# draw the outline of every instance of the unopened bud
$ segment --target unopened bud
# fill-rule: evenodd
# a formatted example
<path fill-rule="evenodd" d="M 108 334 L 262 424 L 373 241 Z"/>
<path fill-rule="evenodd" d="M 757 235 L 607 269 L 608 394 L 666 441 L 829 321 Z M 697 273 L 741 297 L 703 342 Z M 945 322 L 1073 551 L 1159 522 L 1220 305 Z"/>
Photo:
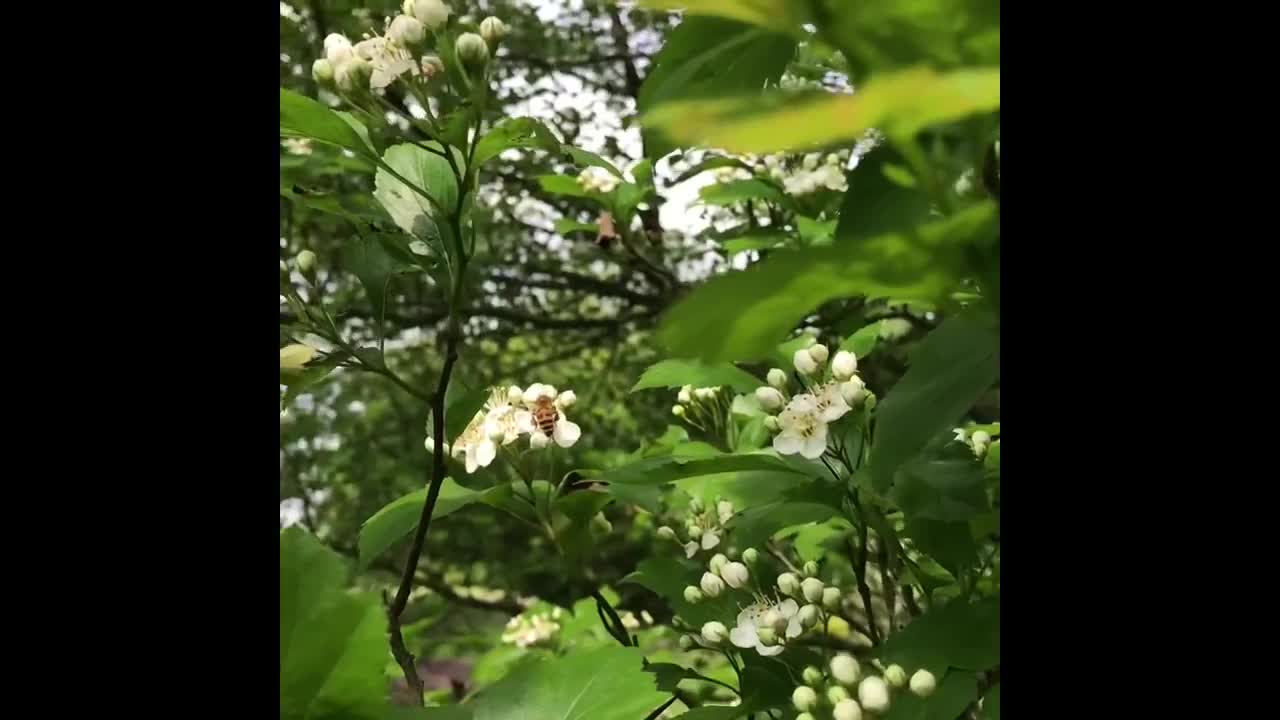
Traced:
<path fill-rule="evenodd" d="M 692 395 L 690 390 L 686 388 L 683 388 L 678 391 L 677 398 L 679 403 L 688 404 L 692 403 Z"/>
<path fill-rule="evenodd" d="M 775 630 L 771 627 L 757 627 L 757 633 L 759 638 L 760 644 L 766 647 L 771 647 L 778 644 L 778 636 Z"/>
<path fill-rule="evenodd" d="M 708 566 L 711 572 L 719 575 L 724 566 L 729 562 L 728 558 L 722 553 L 716 553 L 710 560 Z"/>
<path fill-rule="evenodd" d="M 656 532 L 658 538 L 665 540 L 673 540 L 676 538 L 675 531 L 668 526 L 660 526 Z"/>
<path fill-rule="evenodd" d="M 323 87 L 328 87 L 332 85 L 334 80 L 334 70 L 332 64 L 325 58 L 321 58 L 314 61 L 312 67 L 312 75 L 314 80 Z"/>
<path fill-rule="evenodd" d="M 819 365 L 807 349 L 796 350 L 793 356 L 793 363 L 797 371 L 804 375 L 810 375 L 817 371 Z"/>
<path fill-rule="evenodd" d="M 672 414 L 677 417 L 683 417 L 685 414 L 685 407 L 682 405 L 674 405 L 672 408 Z"/>
<path fill-rule="evenodd" d="M 907 677 L 905 671 L 900 665 L 893 664 L 884 669 L 883 676 L 888 684 L 894 688 L 903 688 L 907 683 Z"/>
<path fill-rule="evenodd" d="M 802 678 L 806 685 L 814 687 L 821 685 L 824 679 L 822 671 L 813 666 L 807 666 L 802 673 Z"/>
<path fill-rule="evenodd" d="M 793 692 L 792 699 L 793 705 L 798 711 L 805 712 L 816 708 L 818 701 L 817 694 L 814 689 L 807 686 L 799 686 Z"/>
<path fill-rule="evenodd" d="M 806 561 L 802 567 L 803 574 L 807 577 L 813 577 L 817 575 L 819 571 L 818 564 L 814 561 Z"/>
<path fill-rule="evenodd" d="M 611 533 L 613 528 L 610 521 L 601 513 L 597 513 L 592 520 L 592 524 L 595 529 L 605 534 Z"/>
<path fill-rule="evenodd" d="M 712 621 L 703 625 L 702 630 L 702 636 L 708 643 L 715 644 L 721 644 L 728 636 L 728 630 L 724 624 L 716 621 Z"/>
<path fill-rule="evenodd" d="M 714 598 L 719 596 L 724 591 L 724 581 L 718 576 L 709 572 L 705 572 L 702 576 L 700 583 L 700 587 L 706 596 Z"/>
<path fill-rule="evenodd" d="M 704 597 L 701 591 L 697 587 L 691 586 L 687 586 L 684 591 L 684 597 L 687 602 L 695 604 L 701 601 Z"/>
<path fill-rule="evenodd" d="M 300 369 L 315 356 L 316 350 L 308 345 L 294 343 L 280 348 L 280 367 L 283 369 Z"/>
<path fill-rule="evenodd" d="M 567 409 L 572 407 L 576 402 L 576 393 L 572 390 L 566 390 L 557 396 L 556 401 L 561 407 Z"/>
<path fill-rule="evenodd" d="M 727 523 L 733 516 L 735 512 L 735 508 L 732 502 L 727 500 L 719 500 L 716 505 L 718 518 L 722 524 Z"/>
<path fill-rule="evenodd" d="M 832 362 L 832 371 L 835 378 L 842 381 L 848 379 L 853 376 L 857 368 L 857 364 L 856 357 L 851 353 L 847 351 L 838 351 Z"/>
<path fill-rule="evenodd" d="M 678 641 L 680 648 L 684 650 L 690 650 L 695 646 L 696 642 L 690 635 L 681 635 Z"/>
<path fill-rule="evenodd" d="M 817 624 L 819 617 L 819 610 L 816 605 L 806 604 L 798 611 L 798 619 L 803 629 L 808 629 Z"/>
<path fill-rule="evenodd" d="M 833 709 L 833 716 L 834 720 L 861 720 L 862 716 L 862 712 L 861 708 L 856 701 L 846 698 L 836 703 Z"/>
<path fill-rule="evenodd" d="M 787 596 L 796 597 L 800 591 L 800 582 L 794 574 L 787 572 L 779 575 L 777 579 L 777 585 L 782 593 Z"/>
<path fill-rule="evenodd" d="M 812 358 L 818 365 L 826 362 L 829 356 L 829 350 L 824 344 L 814 344 L 807 349 L 807 351 Z"/>
<path fill-rule="evenodd" d="M 823 590 L 822 600 L 822 604 L 825 609 L 832 611 L 839 611 L 841 604 L 841 594 L 838 588 L 832 587 L 828 587 Z"/>
<path fill-rule="evenodd" d="M 875 713 L 882 713 L 887 711 L 889 707 L 889 688 L 883 679 L 877 676 L 871 675 L 862 680 L 858 687 L 858 702 L 865 710 Z"/>
<path fill-rule="evenodd" d="M 315 253 L 309 250 L 303 250 L 296 255 L 295 260 L 300 271 L 307 277 L 314 277 L 316 258 Z"/>
<path fill-rule="evenodd" d="M 852 686 L 857 683 L 860 676 L 860 668 L 858 662 L 852 655 L 845 653 L 840 653 L 833 658 L 830 663 L 830 667 L 831 673 L 838 683 L 848 686 Z"/>
<path fill-rule="evenodd" d="M 816 718 L 811 714 L 807 712 L 804 712 L 797 715 L 795 720 L 816 720 Z"/>
<path fill-rule="evenodd" d="M 334 81 L 337 88 L 344 93 L 352 93 L 367 90 L 373 69 L 369 62 L 352 54 L 351 56 L 334 66 Z"/>
<path fill-rule="evenodd" d="M 769 411 L 773 411 L 782 407 L 785 402 L 785 399 L 779 390 L 773 387 L 762 386 L 756 389 L 755 396 L 762 408 Z"/>
<path fill-rule="evenodd" d="M 690 499 L 689 506 L 690 511 L 696 514 L 702 513 L 705 508 L 704 504 L 700 497 L 695 496 Z"/>
<path fill-rule="evenodd" d="M 505 23 L 497 17 L 489 16 L 484 19 L 480 25 L 480 33 L 484 40 L 493 48 L 507 35 L 508 29 Z"/>
<path fill-rule="evenodd" d="M 827 689 L 826 696 L 829 702 L 833 705 L 850 698 L 848 691 L 840 685 L 833 685 Z"/>
<path fill-rule="evenodd" d="M 482 37 L 474 33 L 464 33 L 456 39 L 455 47 L 459 60 L 465 65 L 473 69 L 483 68 L 489 62 L 490 52 L 489 47 Z"/>
<path fill-rule="evenodd" d="M 426 55 L 421 58 L 421 63 L 423 75 L 429 80 L 441 76 L 445 71 L 445 67 L 443 62 L 437 55 Z"/>
<path fill-rule="evenodd" d="M 768 385 L 780 390 L 785 389 L 787 385 L 787 374 L 782 370 L 778 368 L 773 368 L 768 371 L 767 378 Z"/>
<path fill-rule="evenodd" d="M 450 8 L 440 0 L 406 0 L 403 7 L 406 14 L 411 14 L 425 26 L 433 30 L 439 30 L 446 24 L 450 13 Z"/>
<path fill-rule="evenodd" d="M 703 528 L 695 524 L 687 525 L 687 533 L 691 539 L 699 539 L 703 533 Z"/>
<path fill-rule="evenodd" d="M 759 555 L 758 551 L 753 548 L 749 548 L 742 552 L 742 560 L 749 565 L 753 565 L 758 561 Z"/>
<path fill-rule="evenodd" d="M 780 426 L 777 416 L 769 415 L 764 418 L 763 424 L 766 430 L 773 432 L 777 432 L 780 430 Z"/>
<path fill-rule="evenodd" d="M 826 628 L 827 634 L 838 639 L 847 639 L 850 634 L 850 627 L 847 621 L 837 616 L 832 616 L 827 619 Z"/>
<path fill-rule="evenodd" d="M 413 50 L 421 46 L 426 38 L 426 27 L 417 19 L 409 15 L 399 15 L 391 23 L 387 30 L 387 36 L 401 47 Z"/>
<path fill-rule="evenodd" d="M 936 680 L 934 676 L 931 672 L 922 669 L 913 674 L 910 679 L 910 689 L 913 694 L 922 697 L 927 697 L 933 694 L 936 688 Z"/>
<path fill-rule="evenodd" d="M 852 407 L 858 407 L 867 396 L 867 392 L 865 388 L 865 384 L 858 376 L 853 376 L 841 384 L 840 388 L 842 395 L 846 402 Z"/>
<path fill-rule="evenodd" d="M 747 567 L 743 563 L 737 562 L 730 562 L 722 567 L 721 574 L 726 583 L 735 589 L 744 587 L 749 581 L 749 572 Z"/>
<path fill-rule="evenodd" d="M 761 619 L 761 624 L 766 627 L 772 628 L 774 631 L 779 633 L 784 632 L 788 623 L 786 618 L 783 617 L 780 612 L 774 609 L 767 610 Z"/>

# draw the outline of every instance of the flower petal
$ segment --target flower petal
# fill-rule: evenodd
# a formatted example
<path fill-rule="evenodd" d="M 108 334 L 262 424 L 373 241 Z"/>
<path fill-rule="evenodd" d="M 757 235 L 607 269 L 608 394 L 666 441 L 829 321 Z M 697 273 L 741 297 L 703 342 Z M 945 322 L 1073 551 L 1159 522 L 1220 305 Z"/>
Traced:
<path fill-rule="evenodd" d="M 698 543 L 691 541 L 683 545 L 686 552 L 686 557 L 691 558 L 695 555 L 699 548 Z"/>
<path fill-rule="evenodd" d="M 720 540 L 719 536 L 714 531 L 704 531 L 702 535 L 702 549 L 709 550 L 715 547 L 719 544 Z"/>
<path fill-rule="evenodd" d="M 794 454 L 801 451 L 802 443 L 801 436 L 783 432 L 773 438 L 773 447 L 778 453 L 786 455 Z"/>
<path fill-rule="evenodd" d="M 486 439 L 480 442 L 475 453 L 477 465 L 488 467 L 495 458 L 497 449 L 494 442 L 486 438 Z"/>
<path fill-rule="evenodd" d="M 731 642 L 736 646 L 742 648 L 748 648 L 757 647 L 759 640 L 756 628 L 752 625 L 739 625 L 730 631 L 729 637 Z"/>
<path fill-rule="evenodd" d="M 781 644 L 768 647 L 761 645 L 757 645 L 756 648 L 759 654 L 763 656 L 775 656 L 783 652 L 784 648 Z"/>
<path fill-rule="evenodd" d="M 581 429 L 577 424 L 561 418 L 555 425 L 553 432 L 553 438 L 558 445 L 564 448 L 568 448 L 575 444 L 581 435 Z"/>
<path fill-rule="evenodd" d="M 478 466 L 476 458 L 476 449 L 474 446 L 470 446 L 466 449 L 465 456 L 465 469 L 468 474 L 474 473 Z"/>
<path fill-rule="evenodd" d="M 517 431 L 524 434 L 531 434 L 535 429 L 531 411 L 521 410 L 516 412 L 515 418 Z"/>
<path fill-rule="evenodd" d="M 807 459 L 816 459 L 821 457 L 824 453 L 826 449 L 826 443 L 825 432 L 821 438 L 817 432 L 815 434 L 806 438 L 800 450 L 800 454 Z"/>
<path fill-rule="evenodd" d="M 792 616 L 789 621 L 785 633 L 785 637 L 788 639 L 794 638 L 800 635 L 804 631 L 799 621 L 798 616 Z"/>
<path fill-rule="evenodd" d="M 777 610 L 783 618 L 790 618 L 796 616 L 799 609 L 798 604 L 794 599 L 788 598 L 778 605 Z"/>

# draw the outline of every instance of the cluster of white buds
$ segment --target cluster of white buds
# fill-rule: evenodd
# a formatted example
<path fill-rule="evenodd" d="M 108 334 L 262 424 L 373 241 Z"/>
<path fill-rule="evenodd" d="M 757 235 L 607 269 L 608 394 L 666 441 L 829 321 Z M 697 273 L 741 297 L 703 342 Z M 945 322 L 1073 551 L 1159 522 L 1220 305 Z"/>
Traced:
<path fill-rule="evenodd" d="M 750 581 L 750 572 L 748 566 L 742 562 L 731 561 L 723 553 L 718 553 L 709 560 L 707 572 L 703 573 L 698 586 L 687 586 L 684 591 L 684 598 L 691 603 L 697 603 L 705 597 L 717 597 L 724 592 L 726 586 L 735 589 L 747 588 Z"/>
<path fill-rule="evenodd" d="M 561 609 L 557 607 L 548 612 L 530 613 L 522 614 L 514 617 L 507 623 L 506 628 L 501 637 L 502 642 L 516 645 L 521 648 L 525 648 L 542 643 L 554 637 L 561 627 L 558 621 L 562 613 Z"/>
<path fill-rule="evenodd" d="M 362 40 L 354 44 L 344 35 L 335 32 L 324 39 L 324 56 L 313 63 L 312 76 L 322 87 L 336 87 L 340 92 L 357 94 L 364 91 L 383 89 L 401 77 L 431 79 L 443 73 L 443 64 L 436 55 L 420 55 L 429 43 L 430 36 L 445 29 L 451 12 L 450 7 L 440 0 L 404 0 L 402 14 L 386 19 L 383 35 L 366 34 Z M 467 61 L 462 48 L 463 34 L 456 45 L 460 59 Z M 482 47 L 486 63 L 489 49 L 482 39 L 476 36 Z"/>
<path fill-rule="evenodd" d="M 689 502 L 690 515 L 685 525 L 688 541 L 682 544 L 687 558 L 691 558 L 700 550 L 711 550 L 718 546 L 725 531 L 724 527 L 735 513 L 733 502 L 717 497 L 714 508 L 706 508 L 701 499 L 695 496 Z M 681 542 L 673 529 L 667 526 L 658 528 L 657 534 L 661 538 Z"/>
<path fill-rule="evenodd" d="M 588 192 L 598 192 L 604 194 L 612 192 L 620 182 L 616 176 L 602 168 L 594 166 L 588 166 L 581 171 L 577 177 L 579 187 Z"/>
<path fill-rule="evenodd" d="M 726 420 L 725 414 L 730 406 L 726 393 L 719 387 L 700 387 L 696 388 L 691 385 L 685 385 L 677 392 L 677 402 L 672 408 L 672 414 L 690 426 L 709 432 L 716 432 Z"/>
<path fill-rule="evenodd" d="M 968 445 L 976 457 L 980 459 L 985 456 L 993 440 L 992 434 L 983 429 L 975 430 L 971 432 L 964 428 L 955 428 L 954 431 L 955 436 L 954 440 Z M 998 436 L 998 429 L 995 434 Z"/>
<path fill-rule="evenodd" d="M 727 166 L 714 169 L 710 172 L 717 183 L 722 183 L 740 180 L 747 180 L 752 179 L 753 175 L 750 171 L 745 168 L 738 166 Z"/>
<path fill-rule="evenodd" d="M 535 383 L 523 390 L 517 386 L 491 389 L 490 396 L 483 409 L 477 412 L 465 429 L 453 442 L 452 455 L 465 461 L 466 472 L 473 473 L 479 467 L 487 467 L 495 458 L 499 447 L 512 444 L 522 435 L 528 435 L 531 449 L 543 449 L 553 442 L 561 447 L 568 448 L 575 444 L 581 436 L 581 427 L 567 419 L 565 411 L 576 403 L 576 394 L 571 390 L 559 392 L 551 385 Z"/>
<path fill-rule="evenodd" d="M 804 380 L 804 391 L 788 398 L 788 374 L 778 368 L 771 369 L 767 376 L 768 385 L 756 389 L 755 396 L 760 405 L 766 412 L 779 414 L 766 416 L 765 427 L 774 434 L 773 448 L 781 454 L 800 454 L 809 459 L 820 458 L 827 449 L 828 424 L 838 420 L 869 397 L 864 382 L 856 375 L 857 365 L 856 357 L 848 351 L 838 351 L 833 358 L 825 345 L 816 344 L 796 351 L 793 356 L 794 367 Z M 823 366 L 830 359 L 830 373 L 824 372 Z"/>
<path fill-rule="evenodd" d="M 887 714 L 891 705 L 891 689 L 900 689 L 908 684 L 906 673 L 901 666 L 894 664 L 884 669 L 883 676 L 872 674 L 864 675 L 857 659 L 847 653 L 840 653 L 830 660 L 829 673 L 825 674 L 817 667 L 806 667 L 801 676 L 805 684 L 796 688 L 792 696 L 793 704 L 800 713 L 796 718 L 815 717 L 812 713 L 824 705 L 818 691 L 824 691 L 826 706 L 831 708 L 831 717 L 835 720 L 861 720 L 864 711 L 877 715 Z M 910 679 L 910 691 L 920 697 L 928 697 L 936 689 L 936 680 L 930 671 L 920 669 Z M 856 689 L 856 699 L 850 696 L 851 689 Z M 878 669 L 880 661 L 872 661 Z"/>
<path fill-rule="evenodd" d="M 826 154 L 811 153 L 799 158 L 780 154 L 768 155 L 763 158 L 763 163 L 769 174 L 774 180 L 781 182 L 788 193 L 794 195 L 805 195 L 823 189 L 843 192 L 848 189 L 845 169 L 848 165 L 850 154 L 848 149 Z"/>
<path fill-rule="evenodd" d="M 642 610 L 639 619 L 631 611 L 626 611 L 620 614 L 619 618 L 626 629 L 634 631 L 643 627 L 653 625 L 654 620 L 650 613 L 646 610 Z"/>

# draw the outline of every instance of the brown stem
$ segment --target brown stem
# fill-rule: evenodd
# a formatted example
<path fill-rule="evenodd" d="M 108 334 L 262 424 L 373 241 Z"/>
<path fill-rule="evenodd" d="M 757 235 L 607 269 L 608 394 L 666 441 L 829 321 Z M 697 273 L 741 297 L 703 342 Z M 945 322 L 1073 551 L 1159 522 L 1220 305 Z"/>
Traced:
<path fill-rule="evenodd" d="M 868 554 L 867 550 L 868 530 L 867 518 L 855 493 L 850 493 L 850 499 L 858 515 L 858 541 L 854 548 L 854 563 L 858 589 L 863 602 L 868 621 L 869 636 L 875 645 L 879 645 L 880 639 L 872 602 L 871 592 L 866 580 Z"/>
<path fill-rule="evenodd" d="M 419 705 L 425 705 L 423 680 L 417 673 L 414 657 L 405 646 L 400 621 L 410 594 L 432 515 L 447 471 L 444 452 L 434 452 L 432 476 L 428 493 L 396 596 L 388 608 L 390 642 L 393 654 L 405 675 L 407 683 L 414 689 Z M 445 398 L 452 369 L 458 357 L 457 346 L 459 335 L 453 327 L 446 336 L 446 356 L 432 404 L 434 447 L 443 449 L 445 441 Z"/>

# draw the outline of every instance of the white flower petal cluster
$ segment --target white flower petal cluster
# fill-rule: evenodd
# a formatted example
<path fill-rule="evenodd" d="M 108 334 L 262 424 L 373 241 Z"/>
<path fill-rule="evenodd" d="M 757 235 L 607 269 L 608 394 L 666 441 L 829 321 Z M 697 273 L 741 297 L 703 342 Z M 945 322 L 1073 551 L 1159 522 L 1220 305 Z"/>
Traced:
<path fill-rule="evenodd" d="M 612 192 L 620 182 L 617 177 L 605 169 L 594 166 L 590 166 L 583 169 L 577 177 L 577 183 L 584 191 L 593 191 L 605 194 Z"/>
<path fill-rule="evenodd" d="M 515 645 L 521 648 L 525 648 L 542 643 L 556 635 L 561 627 L 558 621 L 562 613 L 561 608 L 555 608 L 551 611 L 529 614 L 524 614 L 513 617 L 507 624 L 504 632 L 501 637 L 502 642 Z"/>
<path fill-rule="evenodd" d="M 451 455 L 464 461 L 467 473 L 473 473 L 480 467 L 488 467 L 496 457 L 498 448 L 512 444 L 522 435 L 529 435 L 531 448 L 545 447 L 552 441 L 563 448 L 572 447 L 582 435 L 580 427 L 565 417 L 565 410 L 576 402 L 576 394 L 570 390 L 559 393 L 551 386 L 535 382 L 525 391 L 517 387 L 492 389 L 489 400 L 451 445 Z"/>
<path fill-rule="evenodd" d="M 755 648 L 761 656 L 772 656 L 782 653 L 785 641 L 799 636 L 803 631 L 798 615 L 799 607 L 794 599 L 779 600 L 758 596 L 757 601 L 743 609 L 738 615 L 736 626 L 730 631 L 729 639 L 735 646 L 746 649 Z M 770 644 L 762 641 L 761 630 L 765 630 L 766 640 L 771 634 L 773 640 Z"/>
<path fill-rule="evenodd" d="M 832 355 L 826 345 L 816 344 L 796 351 L 793 356 L 793 367 L 804 380 L 806 391 L 787 397 L 788 374 L 776 367 L 768 372 L 769 384 L 756 389 L 755 396 L 761 407 L 770 412 L 781 409 L 777 416 L 766 416 L 765 427 L 774 433 L 773 448 L 781 454 L 799 454 L 808 459 L 819 459 L 827 449 L 828 424 L 838 420 L 861 403 L 868 395 L 863 382 L 856 374 L 857 360 L 851 352 L 840 351 Z M 830 360 L 829 373 L 825 367 Z"/>
<path fill-rule="evenodd" d="M 418 53 L 427 43 L 429 32 L 444 27 L 450 13 L 448 6 L 438 0 L 407 0 L 402 7 L 403 13 L 387 20 L 384 34 L 365 35 L 362 40 L 353 44 L 344 34 L 331 33 L 324 39 L 324 56 L 313 65 L 313 77 L 324 85 L 332 83 L 343 92 L 384 89 L 399 78 L 438 74 L 439 59 L 434 56 L 419 57 Z"/>

